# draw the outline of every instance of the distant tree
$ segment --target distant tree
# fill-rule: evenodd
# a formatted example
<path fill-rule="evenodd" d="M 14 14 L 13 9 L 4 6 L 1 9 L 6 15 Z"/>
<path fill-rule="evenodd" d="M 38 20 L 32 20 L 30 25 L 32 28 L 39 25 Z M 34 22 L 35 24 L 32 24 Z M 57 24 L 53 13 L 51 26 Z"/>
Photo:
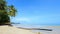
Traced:
<path fill-rule="evenodd" d="M 8 6 L 6 0 L 0 0 L 0 25 L 6 25 L 4 24 L 9 25 L 7 24 L 11 25 L 10 21 L 10 17 L 15 17 L 16 15 L 17 10 L 15 9 L 13 5 Z"/>

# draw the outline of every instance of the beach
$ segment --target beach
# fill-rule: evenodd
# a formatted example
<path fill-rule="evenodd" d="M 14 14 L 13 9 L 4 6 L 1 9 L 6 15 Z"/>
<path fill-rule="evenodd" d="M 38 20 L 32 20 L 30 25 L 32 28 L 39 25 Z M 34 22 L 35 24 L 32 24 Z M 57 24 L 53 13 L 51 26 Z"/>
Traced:
<path fill-rule="evenodd" d="M 36 30 L 28 30 L 20 28 L 12 27 L 14 26 L 10 26 L 4 25 L 6 26 L 0 26 L 0 34 L 60 34 L 60 26 L 52 26 L 40 27 L 43 28 L 48 29 L 52 29 L 52 31 L 44 31 L 38 30 L 40 31 Z"/>
<path fill-rule="evenodd" d="M 44 26 L 46 27 L 41 27 L 39 28 L 51 29 L 53 30 L 51 31 L 44 31 L 38 30 L 40 31 L 36 30 L 35 32 L 40 32 L 42 34 L 60 34 L 60 26 Z"/>
<path fill-rule="evenodd" d="M 0 26 L 0 34 L 37 34 L 32 32 L 30 30 L 20 29 L 15 27 L 7 26 Z"/>

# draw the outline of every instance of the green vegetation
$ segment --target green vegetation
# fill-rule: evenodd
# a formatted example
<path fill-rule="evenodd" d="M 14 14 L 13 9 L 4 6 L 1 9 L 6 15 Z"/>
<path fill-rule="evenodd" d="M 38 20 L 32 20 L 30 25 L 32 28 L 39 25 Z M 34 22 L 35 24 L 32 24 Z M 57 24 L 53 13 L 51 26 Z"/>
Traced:
<path fill-rule="evenodd" d="M 10 17 L 15 17 L 16 16 L 16 12 L 17 12 L 13 5 L 8 6 L 6 0 L 0 0 L 0 25 L 7 25 L 5 24 L 10 25 L 11 25 L 10 21 Z"/>

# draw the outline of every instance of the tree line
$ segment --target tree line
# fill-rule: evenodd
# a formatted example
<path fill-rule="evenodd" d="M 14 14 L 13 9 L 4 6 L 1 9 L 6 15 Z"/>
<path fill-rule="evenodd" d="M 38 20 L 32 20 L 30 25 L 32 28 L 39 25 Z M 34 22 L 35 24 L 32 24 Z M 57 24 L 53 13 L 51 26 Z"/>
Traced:
<path fill-rule="evenodd" d="M 17 11 L 13 5 L 8 6 L 6 0 L 0 0 L 0 25 L 11 25 L 10 18 L 11 17 L 15 17 L 16 15 L 16 13 Z"/>

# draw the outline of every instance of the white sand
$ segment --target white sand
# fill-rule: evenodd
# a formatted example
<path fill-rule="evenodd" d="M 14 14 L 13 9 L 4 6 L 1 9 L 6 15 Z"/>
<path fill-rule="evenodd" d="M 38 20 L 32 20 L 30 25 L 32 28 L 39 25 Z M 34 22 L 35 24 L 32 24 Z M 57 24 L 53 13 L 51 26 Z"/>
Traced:
<path fill-rule="evenodd" d="M 38 34 L 38 32 L 34 32 L 30 30 L 20 29 L 15 27 L 7 26 L 0 26 L 0 34 Z M 60 34 L 60 26 L 49 26 L 47 27 L 40 27 L 43 28 L 52 29 L 53 31 L 49 32 L 51 31 L 38 31 L 42 34 Z"/>
<path fill-rule="evenodd" d="M 29 30 L 20 29 L 15 27 L 7 26 L 0 26 L 0 34 L 37 34 Z"/>

